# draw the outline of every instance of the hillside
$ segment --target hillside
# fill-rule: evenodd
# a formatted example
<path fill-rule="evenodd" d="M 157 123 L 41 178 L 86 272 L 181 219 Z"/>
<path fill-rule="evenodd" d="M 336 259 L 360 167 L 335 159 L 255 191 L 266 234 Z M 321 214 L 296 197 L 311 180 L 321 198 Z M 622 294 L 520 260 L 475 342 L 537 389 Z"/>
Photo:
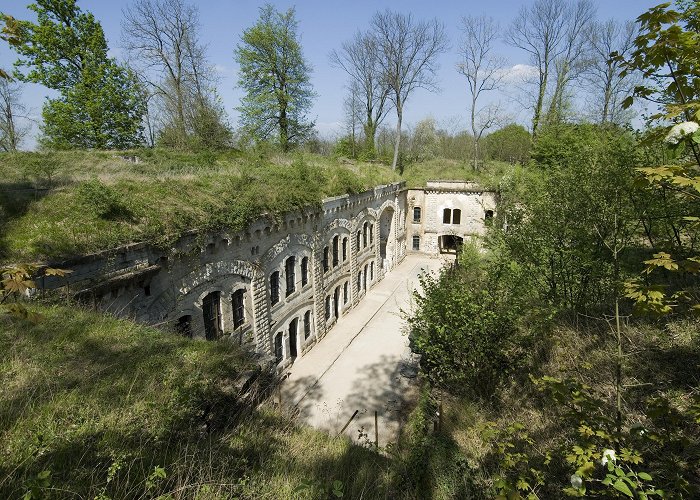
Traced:
<path fill-rule="evenodd" d="M 179 153 L 162 150 L 142 150 L 124 153 L 89 151 L 1 154 L 2 174 L 0 182 L 0 261 L 35 261 L 52 260 L 99 251 L 130 242 L 147 241 L 166 247 L 186 231 L 224 229 L 239 230 L 264 212 L 271 215 L 319 203 L 324 197 L 359 192 L 377 185 L 404 180 L 409 186 L 422 185 L 430 178 L 460 179 L 473 176 L 465 166 L 451 160 L 433 160 L 425 163 L 409 165 L 401 176 L 383 164 L 333 159 L 311 154 L 279 155 L 262 155 L 234 153 Z M 494 185 L 505 167 L 499 165 L 494 174 L 481 174 L 479 178 Z"/>

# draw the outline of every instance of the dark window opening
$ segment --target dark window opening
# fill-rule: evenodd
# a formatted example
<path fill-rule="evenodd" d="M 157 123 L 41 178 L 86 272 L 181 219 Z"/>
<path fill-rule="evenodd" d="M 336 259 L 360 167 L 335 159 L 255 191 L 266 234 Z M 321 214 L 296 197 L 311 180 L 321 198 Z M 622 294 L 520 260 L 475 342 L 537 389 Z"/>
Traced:
<path fill-rule="evenodd" d="M 486 210 L 485 213 L 485 218 L 486 220 L 491 219 L 493 219 L 494 215 L 494 214 L 493 210 Z"/>
<path fill-rule="evenodd" d="M 290 257 L 286 259 L 285 264 L 286 292 L 286 296 L 291 295 L 295 290 L 295 264 L 296 260 L 294 256 L 290 256 Z"/>
<path fill-rule="evenodd" d="M 461 222 L 461 210 L 459 209 L 455 209 L 453 210 L 453 214 L 452 223 L 455 224 L 460 224 Z"/>
<path fill-rule="evenodd" d="M 373 235 L 374 233 L 373 224 L 370 224 L 369 227 L 369 243 L 372 244 L 373 244 Z"/>
<path fill-rule="evenodd" d="M 370 262 L 370 281 L 374 280 L 373 279 L 374 267 L 374 261 Z"/>
<path fill-rule="evenodd" d="M 358 231 L 356 237 L 356 244 L 358 253 L 361 247 L 361 231 Z"/>
<path fill-rule="evenodd" d="M 220 292 L 216 291 L 211 293 L 204 297 L 202 306 L 203 312 L 205 332 L 205 336 L 207 340 L 214 340 L 221 335 L 221 315 Z"/>
<path fill-rule="evenodd" d="M 363 290 L 366 291 L 367 285 L 367 270 L 368 266 L 366 265 L 364 266 L 363 279 Z"/>
<path fill-rule="evenodd" d="M 145 285 L 143 289 L 144 291 L 144 295 L 146 296 L 150 296 L 151 294 L 151 290 L 150 283 L 149 285 Z"/>
<path fill-rule="evenodd" d="M 331 313 L 331 298 L 332 297 L 328 296 L 325 299 L 325 318 L 327 322 L 330 319 Z"/>
<path fill-rule="evenodd" d="M 272 306 L 278 303 L 280 299 L 279 292 L 279 271 L 274 271 L 270 276 L 269 282 L 270 288 L 270 300 Z"/>
<path fill-rule="evenodd" d="M 333 267 L 336 267 L 339 263 L 339 237 L 337 234 L 333 239 L 332 243 L 333 257 Z"/>
<path fill-rule="evenodd" d="M 245 321 L 244 296 L 244 289 L 236 290 L 232 295 L 233 322 L 234 329 L 238 328 L 243 325 Z"/>
<path fill-rule="evenodd" d="M 326 245 L 323 250 L 323 261 L 322 259 L 323 271 L 324 273 L 328 272 L 329 268 L 329 249 Z"/>
<path fill-rule="evenodd" d="M 419 223 L 421 220 L 421 208 L 419 207 L 414 207 L 413 212 L 413 222 L 415 223 Z"/>
<path fill-rule="evenodd" d="M 186 337 L 191 338 L 193 337 L 192 324 L 192 315 L 184 315 L 177 320 L 176 329 L 177 333 Z"/>
<path fill-rule="evenodd" d="M 338 318 L 339 316 L 340 293 L 340 288 L 339 286 L 335 288 L 333 299 L 334 310 L 334 314 L 335 318 Z"/>
<path fill-rule="evenodd" d="M 460 237 L 452 235 L 443 235 L 439 237 L 439 245 L 441 253 L 457 253 L 461 247 L 464 240 Z"/>
<path fill-rule="evenodd" d="M 362 271 L 359 271 L 357 277 L 357 289 L 358 293 L 359 293 L 361 289 L 362 275 Z"/>
<path fill-rule="evenodd" d="M 412 249 L 415 251 L 419 251 L 420 249 L 420 236 L 413 236 L 412 241 Z"/>
<path fill-rule="evenodd" d="M 310 335 L 311 331 L 311 315 L 310 311 L 307 311 L 304 315 L 304 339 L 308 339 Z"/>
<path fill-rule="evenodd" d="M 277 365 L 283 360 L 283 337 L 281 332 L 276 334 L 275 339 L 274 348 L 274 352 Z"/>
<path fill-rule="evenodd" d="M 302 287 L 306 286 L 308 283 L 308 257 L 303 257 L 301 263 L 301 277 Z"/>
<path fill-rule="evenodd" d="M 347 255 L 348 239 L 346 236 L 342 241 L 342 258 L 343 262 L 347 260 Z"/>
<path fill-rule="evenodd" d="M 297 331 L 298 321 L 295 317 L 289 324 L 289 334 L 290 356 L 293 357 L 297 357 L 298 352 L 297 351 Z"/>
<path fill-rule="evenodd" d="M 343 304 L 347 304 L 347 303 L 349 299 L 349 283 L 350 282 L 346 281 L 343 286 Z"/>
<path fill-rule="evenodd" d="M 446 224 L 450 224 L 452 218 L 451 215 L 451 209 L 447 208 L 446 207 L 443 211 L 443 223 Z"/>

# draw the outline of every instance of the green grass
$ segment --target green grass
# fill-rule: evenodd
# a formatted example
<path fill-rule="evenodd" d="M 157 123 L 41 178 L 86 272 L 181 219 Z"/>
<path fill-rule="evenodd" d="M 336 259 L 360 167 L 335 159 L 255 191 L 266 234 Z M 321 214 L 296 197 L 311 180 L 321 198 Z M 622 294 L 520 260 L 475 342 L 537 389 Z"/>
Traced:
<path fill-rule="evenodd" d="M 36 325 L 0 319 L 0 498 L 19 498 L 33 488 L 37 498 L 153 498 L 166 493 L 176 498 L 326 498 L 320 492 L 340 480 L 346 498 L 415 498 L 409 489 L 396 490 L 390 460 L 365 448 L 353 445 L 345 438 L 334 439 L 323 433 L 296 425 L 290 417 L 267 402 L 257 407 L 240 399 L 232 384 L 252 362 L 231 343 L 191 340 L 135 324 L 75 308 L 32 305 L 43 317 Z M 154 475 L 156 468 L 164 469 L 165 477 Z M 300 493 L 292 492 L 306 483 L 307 487 Z"/>
<path fill-rule="evenodd" d="M 494 187 L 508 167 L 499 165 L 477 173 L 452 160 L 432 160 L 425 163 L 408 165 L 401 176 L 383 164 L 345 161 L 308 154 L 277 155 L 265 156 L 235 152 L 219 153 L 181 153 L 164 150 L 141 150 L 124 153 L 89 151 L 1 154 L 2 176 L 0 183 L 0 261 L 50 261 L 104 250 L 126 243 L 146 241 L 166 247 L 188 230 L 240 230 L 261 214 L 275 215 L 304 206 L 318 204 L 323 197 L 359 192 L 377 185 L 406 180 L 409 187 L 424 186 L 427 179 L 473 179 Z M 137 155 L 141 161 L 134 163 L 124 160 L 123 155 Z"/>

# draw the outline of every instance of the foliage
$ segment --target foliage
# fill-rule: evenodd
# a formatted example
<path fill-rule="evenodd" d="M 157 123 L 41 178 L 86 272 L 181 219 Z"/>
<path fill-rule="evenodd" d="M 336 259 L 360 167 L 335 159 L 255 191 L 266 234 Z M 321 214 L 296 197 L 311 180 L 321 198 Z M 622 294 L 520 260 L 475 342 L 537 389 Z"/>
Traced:
<path fill-rule="evenodd" d="M 529 132 L 523 126 L 515 124 L 511 124 L 491 133 L 484 138 L 484 149 L 487 156 L 491 159 L 506 162 L 513 164 L 517 163 L 524 164 L 529 160 L 530 152 L 532 145 L 532 140 Z"/>
<path fill-rule="evenodd" d="M 39 315 L 29 310 L 22 304 L 21 299 L 28 295 L 37 288 L 36 279 L 48 276 L 65 276 L 73 271 L 53 268 L 30 264 L 19 264 L 0 268 L 0 310 L 4 309 L 6 313 L 15 319 L 24 320 L 35 323 L 40 319 Z M 9 298 L 11 301 L 7 302 Z"/>
<path fill-rule="evenodd" d="M 115 60 L 107 57 L 107 45 L 102 28 L 91 13 L 83 13 L 73 0 L 39 0 L 28 7 L 37 14 L 37 23 L 18 21 L 18 39 L 12 46 L 22 58 L 16 62 L 16 75 L 22 80 L 42 84 L 61 93 L 61 98 L 48 100 L 43 109 L 45 142 L 49 146 L 59 148 L 85 148 L 124 149 L 138 145 L 141 135 L 141 120 L 145 110 L 136 78 L 129 70 L 117 64 Z M 25 74 L 19 70 L 24 67 L 29 68 Z"/>
<path fill-rule="evenodd" d="M 260 8 L 260 16 L 256 24 L 243 33 L 242 42 L 235 50 L 235 56 L 240 68 L 239 84 L 245 92 L 240 108 L 242 124 L 256 140 L 266 140 L 276 135 L 276 139 L 284 152 L 301 143 L 309 136 L 313 125 L 306 117 L 315 95 L 310 84 L 311 68 L 303 55 L 297 34 L 298 23 L 293 8 L 281 14 L 271 4 Z"/>

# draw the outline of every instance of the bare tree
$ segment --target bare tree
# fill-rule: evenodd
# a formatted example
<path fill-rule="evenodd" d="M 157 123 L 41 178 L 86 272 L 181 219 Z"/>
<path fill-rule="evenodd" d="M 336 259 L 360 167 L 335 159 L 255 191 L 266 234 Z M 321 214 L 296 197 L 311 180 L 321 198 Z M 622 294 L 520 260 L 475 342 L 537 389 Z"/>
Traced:
<path fill-rule="evenodd" d="M 457 66 L 458 72 L 466 77 L 470 96 L 470 122 L 473 139 L 473 169 L 478 170 L 479 142 L 484 132 L 499 122 L 501 113 L 500 106 L 492 104 L 479 108 L 477 102 L 483 93 L 495 90 L 500 88 L 505 74 L 503 70 L 505 59 L 494 54 L 493 47 L 499 35 L 498 24 L 490 17 L 479 17 L 467 16 L 462 18 L 460 27 L 463 34 L 463 39 L 460 47 L 461 51 L 461 60 Z"/>
<path fill-rule="evenodd" d="M 357 97 L 363 97 L 364 117 L 362 122 L 365 141 L 365 150 L 374 152 L 376 131 L 389 110 L 388 101 L 389 89 L 382 75 L 379 60 L 379 49 L 373 37 L 369 33 L 357 32 L 351 41 L 344 42 L 339 51 L 333 50 L 330 54 L 330 59 L 332 64 L 343 69 L 349 76 L 351 80 L 351 87 L 356 89 Z"/>
<path fill-rule="evenodd" d="M 420 88 L 434 91 L 437 87 L 436 77 L 438 55 L 447 50 L 448 46 L 444 26 L 436 20 L 415 22 L 412 16 L 386 10 L 375 14 L 371 22 L 371 32 L 379 51 L 379 63 L 383 80 L 390 90 L 389 97 L 395 108 L 397 115 L 396 131 L 392 169 L 396 169 L 401 139 L 401 129 L 404 105 L 413 91 Z"/>
<path fill-rule="evenodd" d="M 624 97 L 631 94 L 635 79 L 631 76 L 624 77 L 620 75 L 621 67 L 621 62 L 611 57 L 612 53 L 618 53 L 624 60 L 634 49 L 634 41 L 637 35 L 636 23 L 629 21 L 621 23 L 611 19 L 603 22 L 593 22 L 587 33 L 587 37 L 590 49 L 590 63 L 586 71 L 585 77 L 595 95 L 601 123 L 611 122 L 616 123 L 620 120 L 623 110 L 621 104 Z"/>
<path fill-rule="evenodd" d="M 567 4 L 563 14 L 565 21 L 565 34 L 554 62 L 555 64 L 556 77 L 554 91 L 547 116 L 549 123 L 559 123 L 564 119 L 565 107 L 565 100 L 567 96 L 567 87 L 584 72 L 589 61 L 585 56 L 587 45 L 587 33 L 595 17 L 596 9 L 591 0 L 579 0 L 574 4 Z"/>
<path fill-rule="evenodd" d="M 122 43 L 127 50 L 141 77 L 148 85 L 161 106 L 160 114 L 166 122 L 162 125 L 169 130 L 181 147 L 190 133 L 194 133 L 196 119 L 203 107 L 207 109 L 212 108 L 206 113 L 215 115 L 220 112 L 213 107 L 217 99 L 214 89 L 215 80 L 212 69 L 207 63 L 205 47 L 200 42 L 197 35 L 200 27 L 197 7 L 180 0 L 137 0 L 123 12 L 122 31 Z M 150 108 L 149 117 L 156 115 Z"/>
<path fill-rule="evenodd" d="M 531 6 L 522 6 L 517 16 L 510 25 L 505 37 L 507 43 L 528 53 L 531 63 L 537 68 L 537 89 L 532 122 L 532 134 L 536 135 L 541 119 L 547 90 L 547 86 L 554 62 L 559 55 L 561 43 L 566 35 L 566 11 L 567 5 L 564 0 L 536 0 Z"/>
<path fill-rule="evenodd" d="M 17 151 L 23 139 L 31 127 L 19 125 L 18 119 L 28 119 L 26 107 L 21 102 L 22 89 L 19 84 L 7 78 L 0 78 L 0 150 L 7 152 L 12 152 Z"/>

